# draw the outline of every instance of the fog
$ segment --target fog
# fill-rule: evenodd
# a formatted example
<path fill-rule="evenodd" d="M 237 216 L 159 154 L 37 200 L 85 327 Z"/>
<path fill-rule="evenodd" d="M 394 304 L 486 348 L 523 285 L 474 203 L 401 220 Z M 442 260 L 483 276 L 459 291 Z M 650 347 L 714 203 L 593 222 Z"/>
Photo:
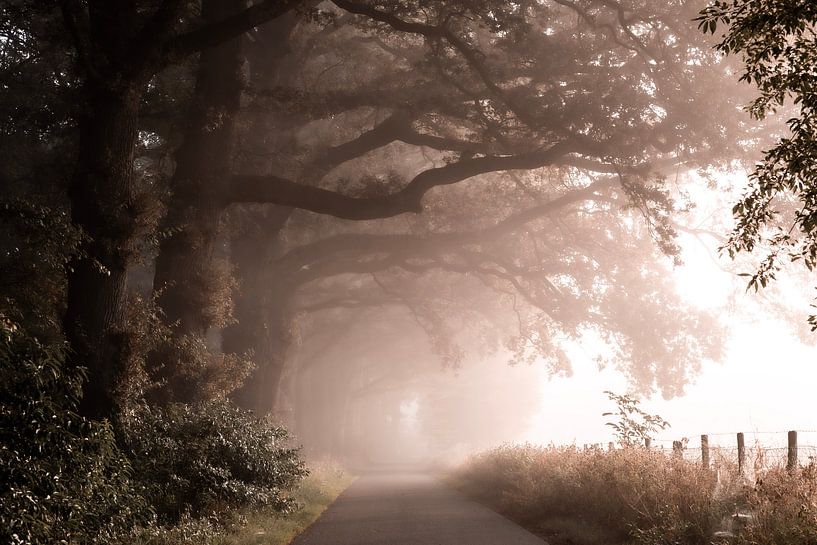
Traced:
<path fill-rule="evenodd" d="M 813 288 L 805 267 L 763 259 L 790 255 L 813 267 L 817 245 L 809 246 L 808 208 L 796 200 L 799 183 L 769 198 L 749 175 L 798 110 L 787 102 L 775 111 L 746 111 L 759 89 L 741 80 L 745 60 L 717 49 L 719 37 L 696 26 L 701 7 L 687 1 L 647 2 L 309 2 L 259 14 L 210 0 L 199 11 L 182 6 L 153 46 L 114 12 L 109 17 L 123 28 L 105 31 L 111 51 L 99 55 L 118 67 L 87 67 L 84 42 L 65 53 L 62 15 L 45 10 L 32 19 L 14 11 L 3 30 L 9 116 L 1 144 L 13 160 L 1 172 L 19 213 L 3 227 L 3 274 L 8 310 L 39 337 L 69 348 L 70 365 L 88 370 L 80 414 L 100 420 L 139 406 L 225 402 L 281 422 L 311 458 L 331 457 L 357 465 L 455 460 L 499 444 L 523 441 L 560 444 L 607 443 L 605 390 L 631 394 L 673 424 L 661 441 L 717 432 L 811 429 L 806 402 L 817 378 L 813 369 L 815 337 L 808 325 Z M 151 30 L 149 1 L 133 16 Z M 747 291 L 750 280 L 766 287 Z"/>
<path fill-rule="evenodd" d="M 654 27 L 629 34 L 636 48 L 623 46 L 567 4 L 528 13 L 535 31 L 520 45 L 479 33 L 441 48 L 392 33 L 374 40 L 356 26 L 299 23 L 289 31 L 290 52 L 275 60 L 262 48 L 252 49 L 256 65 L 275 68 L 253 76 L 272 91 L 255 98 L 239 124 L 240 168 L 249 180 L 263 171 L 360 200 L 332 202 L 329 195 L 284 198 L 294 208 L 265 235 L 264 205 L 239 204 L 230 211 L 234 238 L 224 242 L 225 255 L 234 254 L 244 228 L 256 234 L 241 267 L 254 271 L 252 290 L 241 289 L 246 318 L 265 321 L 270 341 L 221 348 L 232 352 L 249 345 L 263 370 L 241 388 L 238 399 L 275 415 L 314 458 L 333 457 L 354 465 L 453 461 L 503 443 L 605 444 L 612 438 L 602 413 L 610 409 L 604 390 L 631 392 L 672 424 L 659 442 L 707 433 L 812 428 L 805 408 L 814 350 L 806 322 L 808 279 L 795 267 L 761 294 L 747 293 L 745 273 L 754 273 L 760 258 L 741 254 L 735 262 L 719 250 L 734 225 L 730 207 L 746 190 L 752 163 L 780 129 L 778 117 L 751 126 L 742 107 L 752 98 L 752 89 L 736 82 L 734 60 L 707 53 L 712 43 L 699 33 L 679 31 L 673 20 L 690 21 L 690 8 L 671 3 L 652 14 Z M 642 40 L 673 50 L 659 60 L 638 53 Z M 482 62 L 471 56 L 468 47 L 487 49 Z M 613 16 L 598 8 L 598 21 Z M 593 146 L 578 135 L 593 134 Z M 784 376 L 803 378 L 791 386 Z"/>
<path fill-rule="evenodd" d="M 654 439 L 657 446 L 667 448 L 675 440 L 697 441 L 699 434 L 712 435 L 712 444 L 733 447 L 735 433 L 744 432 L 751 443 L 777 448 L 785 444 L 785 431 L 799 429 L 807 449 L 817 437 L 810 407 L 817 380 L 817 343 L 805 320 L 809 310 L 808 275 L 791 266 L 769 291 L 747 290 L 746 272 L 756 266 L 751 259 L 733 261 L 721 252 L 719 235 L 731 220 L 724 202 L 738 194 L 747 183 L 745 172 L 719 173 L 719 187 L 696 186 L 696 207 L 679 216 L 689 229 L 678 234 L 679 258 L 666 268 L 673 292 L 690 307 L 714 315 L 719 327 L 719 356 L 706 359 L 675 388 L 662 393 L 658 381 L 646 387 L 622 362 L 615 363 L 611 347 L 596 335 L 589 334 L 563 342 L 564 360 L 558 366 L 538 356 L 521 362 L 501 347 L 486 357 L 485 345 L 470 337 L 464 324 L 455 334 L 466 347 L 453 364 L 432 345 L 434 339 L 410 311 L 397 309 L 359 311 L 342 336 L 320 346 L 317 355 L 308 342 L 295 348 L 289 386 L 298 392 L 282 402 L 277 415 L 292 420 L 298 438 L 314 456 L 336 456 L 358 467 L 392 463 L 455 463 L 484 450 L 510 443 L 570 445 L 606 444 L 614 438 L 603 413 L 614 408 L 604 391 L 635 392 L 641 396 L 644 408 L 665 418 L 672 426 Z M 330 326 L 317 320 L 306 326 L 320 332 Z M 695 173 L 687 173 L 688 183 L 701 182 Z M 305 358 L 310 363 L 306 376 L 301 376 Z"/>
<path fill-rule="evenodd" d="M 128 2 L 9 0 L 0 7 L 0 543 L 356 543 L 683 543 L 813 541 L 817 531 L 817 280 L 817 4 L 812 0 L 133 0 Z"/>
<path fill-rule="evenodd" d="M 600 368 L 592 353 L 599 347 L 576 342 L 568 351 L 570 376 L 553 376 L 543 360 L 509 365 L 504 357 L 466 359 L 455 369 L 442 367 L 420 332 L 414 332 L 404 344 L 391 343 L 366 349 L 369 366 L 379 359 L 407 367 L 388 379 L 398 381 L 341 410 L 335 405 L 326 408 L 333 416 L 315 425 L 315 398 L 310 398 L 301 409 L 303 421 L 294 427 L 306 446 L 319 445 L 319 438 L 349 427 L 348 444 L 336 443 L 326 451 L 358 465 L 393 462 L 456 462 L 476 452 L 507 443 L 525 442 L 564 445 L 606 444 L 614 439 L 602 413 L 613 408 L 603 391 L 630 392 L 634 386 L 615 368 Z M 695 442 L 700 434 L 733 436 L 744 431 L 751 442 L 771 446 L 783 446 L 787 429 L 813 430 L 815 422 L 811 409 L 817 378 L 817 350 L 811 338 L 801 336 L 804 325 L 763 307 L 763 300 L 745 292 L 745 280 L 718 267 L 717 248 L 690 237 L 683 242 L 684 264 L 673 271 L 678 291 L 697 304 L 716 309 L 730 325 L 725 335 L 723 358 L 704 361 L 699 374 L 692 378 L 679 395 L 669 398 L 656 394 L 645 396 L 644 407 L 671 422 L 671 428 L 661 433 L 657 444 L 685 438 Z M 340 346 L 326 352 L 327 365 L 355 365 L 358 361 Z M 355 390 L 384 381 L 383 375 L 357 379 Z M 348 340 L 358 349 L 373 332 L 365 329 Z M 330 380 L 330 388 L 343 390 L 351 386 Z M 803 300 L 791 303 L 795 312 L 803 312 Z M 803 290 L 790 279 L 782 281 L 791 289 Z M 699 289 L 702 277 L 711 284 L 708 290 Z M 733 439 L 723 438 L 723 445 L 732 446 Z M 316 386 L 321 396 L 333 396 Z M 814 438 L 800 434 L 808 444 Z M 747 300 L 735 304 L 733 297 Z M 409 330 L 417 324 L 402 324 Z"/>

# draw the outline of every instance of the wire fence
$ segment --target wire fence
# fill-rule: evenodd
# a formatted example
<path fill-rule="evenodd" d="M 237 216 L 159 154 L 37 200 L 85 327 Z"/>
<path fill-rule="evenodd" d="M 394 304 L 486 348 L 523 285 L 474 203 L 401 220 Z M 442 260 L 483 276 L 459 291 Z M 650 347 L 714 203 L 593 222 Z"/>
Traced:
<path fill-rule="evenodd" d="M 675 439 L 667 438 L 658 438 L 647 442 L 646 447 L 654 451 L 700 463 L 715 469 L 726 467 L 734 468 L 747 477 L 752 478 L 758 473 L 774 468 L 785 467 L 791 469 L 810 464 L 817 464 L 817 430 L 789 430 L 785 431 L 769 431 L 744 433 L 740 432 L 724 432 L 705 434 L 696 437 Z M 611 442 L 607 448 L 615 448 Z M 598 447 L 602 445 L 592 445 Z"/>

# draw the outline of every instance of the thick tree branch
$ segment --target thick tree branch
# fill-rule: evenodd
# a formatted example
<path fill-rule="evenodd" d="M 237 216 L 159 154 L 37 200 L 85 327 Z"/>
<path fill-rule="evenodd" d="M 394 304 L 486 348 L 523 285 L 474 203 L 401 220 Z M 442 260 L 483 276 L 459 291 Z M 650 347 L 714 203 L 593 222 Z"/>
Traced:
<path fill-rule="evenodd" d="M 283 205 L 345 219 L 362 220 L 392 217 L 407 212 L 420 212 L 419 202 L 409 202 L 400 192 L 388 197 L 361 198 L 348 196 L 329 190 L 297 183 L 287 179 L 272 175 L 265 176 L 237 175 L 232 178 L 229 199 L 233 203 L 263 203 Z"/>
<path fill-rule="evenodd" d="M 368 5 L 344 0 L 333 0 L 333 3 L 342 9 L 353 14 L 362 15 L 374 20 L 382 22 L 388 25 L 395 30 L 402 32 L 421 35 L 428 38 L 438 38 L 442 36 L 443 31 L 442 27 L 421 23 L 405 21 L 390 13 L 380 10 Z"/>
<path fill-rule="evenodd" d="M 523 154 L 506 156 L 490 156 L 467 159 L 440 167 L 425 170 L 416 176 L 401 190 L 388 196 L 364 198 L 352 197 L 325 189 L 304 185 L 276 176 L 237 175 L 232 178 L 228 201 L 234 203 L 249 202 L 279 204 L 346 219 L 359 220 L 386 218 L 409 212 L 421 212 L 423 196 L 432 188 L 458 183 L 478 175 L 494 172 L 512 170 L 530 170 L 555 164 L 569 154 L 587 151 L 573 140 L 555 144 L 547 149 Z"/>
<path fill-rule="evenodd" d="M 427 147 L 441 151 L 476 152 L 482 147 L 479 143 L 419 133 L 412 128 L 412 123 L 414 116 L 406 112 L 398 111 L 372 129 L 349 141 L 320 152 L 320 158 L 309 168 L 307 177 L 320 180 L 327 174 L 340 165 L 346 162 L 363 156 L 368 153 L 397 141 L 401 141 L 411 145 Z"/>
<path fill-rule="evenodd" d="M 412 116 L 399 110 L 373 128 L 350 141 L 330 148 L 322 152 L 320 160 L 316 162 L 310 173 L 316 179 L 320 180 L 329 172 L 344 162 L 360 157 L 374 150 L 387 145 L 399 139 L 400 135 L 411 130 Z"/>
<path fill-rule="evenodd" d="M 461 248 L 465 246 L 487 242 L 517 230 L 531 222 L 554 213 L 572 204 L 597 198 L 599 191 L 613 186 L 614 182 L 607 180 L 596 182 L 504 219 L 492 226 L 475 231 L 436 233 L 428 235 L 402 234 L 342 234 L 333 236 L 290 250 L 276 262 L 275 267 L 297 277 L 297 283 L 306 283 L 322 277 L 332 268 L 349 272 L 362 272 L 357 269 L 347 270 L 351 267 L 360 267 L 361 260 L 367 256 L 392 255 L 398 248 L 404 257 L 413 254 L 426 254 L 431 250 L 439 252 L 449 248 Z"/>

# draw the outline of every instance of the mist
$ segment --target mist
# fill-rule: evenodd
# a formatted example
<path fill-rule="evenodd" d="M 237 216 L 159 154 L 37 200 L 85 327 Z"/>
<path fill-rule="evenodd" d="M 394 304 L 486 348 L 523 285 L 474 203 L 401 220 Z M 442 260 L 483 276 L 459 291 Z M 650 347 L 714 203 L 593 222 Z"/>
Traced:
<path fill-rule="evenodd" d="M 0 541 L 14 543 L 250 543 L 227 535 L 289 536 L 273 543 L 366 543 L 361 536 L 398 543 L 541 543 L 589 545 L 722 542 L 765 544 L 763 531 L 812 521 L 794 537 L 817 535 L 817 513 L 802 517 L 794 504 L 817 505 L 817 423 L 809 407 L 817 380 L 817 325 L 813 272 L 817 265 L 817 89 L 814 9 L 808 1 L 480 0 L 449 2 L 434 0 L 145 0 L 117 2 L 14 0 L 0 8 L 0 365 Z M 313 532 L 294 539 L 339 497 Z M 800 491 L 781 504 L 774 488 Z M 355 520 L 375 521 L 357 533 Z"/>

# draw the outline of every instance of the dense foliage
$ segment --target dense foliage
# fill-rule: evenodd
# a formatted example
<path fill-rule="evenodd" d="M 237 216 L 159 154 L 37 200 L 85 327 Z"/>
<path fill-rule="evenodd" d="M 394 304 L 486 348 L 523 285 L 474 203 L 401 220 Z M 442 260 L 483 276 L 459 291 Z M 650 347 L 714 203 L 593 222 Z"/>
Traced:
<path fill-rule="evenodd" d="M 269 514 L 285 512 L 295 506 L 289 493 L 307 473 L 296 449 L 288 448 L 286 430 L 224 402 L 154 408 L 140 405 L 119 418 L 114 429 L 107 421 L 91 422 L 75 413 L 84 377 L 82 370 L 67 368 L 60 350 L 44 346 L 5 317 L 0 322 L 0 374 L 4 379 L 0 385 L 0 541 L 13 544 L 112 543 L 118 540 L 153 539 L 157 544 L 184 536 L 198 540 L 217 535 L 212 521 L 227 521 L 235 508 L 264 507 Z"/>
<path fill-rule="evenodd" d="M 196 517 L 215 515 L 240 507 L 270 507 L 280 512 L 290 509 L 294 505 L 287 494 L 307 472 L 297 450 L 285 447 L 288 437 L 286 430 L 272 425 L 270 421 L 225 403 L 200 403 L 191 405 L 173 404 L 164 408 L 139 407 L 122 417 L 123 448 L 133 461 L 134 478 L 144 486 L 146 497 L 163 523 L 176 522 L 184 515 Z"/>
<path fill-rule="evenodd" d="M 801 261 L 811 271 L 817 264 L 817 125 L 817 4 L 810 0 L 735 0 L 713 2 L 700 13 L 699 22 L 702 31 L 714 33 L 723 27 L 724 35 L 716 47 L 721 53 L 740 56 L 744 64 L 740 79 L 756 86 L 760 94 L 747 109 L 755 119 L 761 119 L 791 103 L 792 116 L 788 121 L 789 134 L 783 137 L 765 153 L 753 172 L 749 190 L 733 207 L 736 225 L 725 247 L 732 256 L 741 251 L 763 251 L 767 253 L 755 274 L 751 276 L 750 287 L 764 286 L 775 277 L 781 258 Z M 810 318 L 813 328 L 817 328 L 817 317 Z"/>
<path fill-rule="evenodd" d="M 0 311 L 14 317 L 15 321 L 29 333 L 44 341 L 60 339 L 60 313 L 64 310 L 65 268 L 78 249 L 83 238 L 81 231 L 71 224 L 69 216 L 60 207 L 44 204 L 42 198 L 26 198 L 4 195 L 0 200 L 0 229 L 3 234 L 0 240 Z"/>
<path fill-rule="evenodd" d="M 150 521 L 150 509 L 134 484 L 128 460 L 118 448 L 110 425 L 105 422 L 91 422 L 75 414 L 83 376 L 79 370 L 66 368 L 62 352 L 42 345 L 4 317 L 0 316 L 0 418 L 0 541 L 13 544 L 104 543 L 130 530 L 133 525 Z"/>

